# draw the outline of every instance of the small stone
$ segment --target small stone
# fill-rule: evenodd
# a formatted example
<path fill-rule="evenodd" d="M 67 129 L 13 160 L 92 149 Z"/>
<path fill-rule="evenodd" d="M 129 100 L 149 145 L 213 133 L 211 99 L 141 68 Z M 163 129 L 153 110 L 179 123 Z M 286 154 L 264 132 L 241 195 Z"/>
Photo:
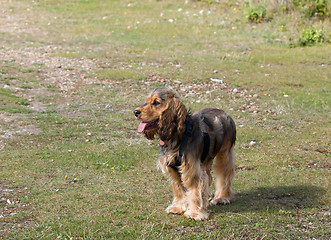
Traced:
<path fill-rule="evenodd" d="M 254 139 L 252 139 L 249 144 L 251 146 L 257 145 L 256 144 L 256 140 Z"/>
<path fill-rule="evenodd" d="M 210 78 L 211 81 L 219 83 L 223 83 L 223 80 L 216 78 Z"/>

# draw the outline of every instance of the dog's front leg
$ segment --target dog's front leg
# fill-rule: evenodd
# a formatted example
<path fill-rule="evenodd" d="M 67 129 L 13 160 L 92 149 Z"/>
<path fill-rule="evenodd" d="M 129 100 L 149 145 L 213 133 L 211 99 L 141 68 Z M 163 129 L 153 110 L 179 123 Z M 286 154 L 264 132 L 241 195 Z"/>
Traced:
<path fill-rule="evenodd" d="M 172 183 L 174 197 L 173 201 L 171 205 L 167 207 L 166 212 L 168 213 L 181 214 L 186 211 L 187 207 L 187 203 L 185 199 L 186 194 L 186 190 L 182 183 L 181 178 L 179 171 L 169 166 L 168 162 L 167 161 L 167 156 L 165 156 L 165 154 L 161 152 L 159 159 L 159 166 L 161 169 L 164 175 L 167 176 Z"/>
<path fill-rule="evenodd" d="M 177 177 L 176 175 L 176 180 L 173 179 L 172 184 L 174 197 L 173 202 L 166 210 L 167 213 L 181 214 L 185 212 L 187 208 L 187 205 L 185 199 L 185 189 L 180 180 L 180 178 L 179 173 Z"/>
<path fill-rule="evenodd" d="M 200 164 L 196 164 L 196 166 L 192 166 L 184 170 L 182 176 L 182 180 L 187 191 L 187 196 L 188 208 L 184 215 L 185 217 L 193 219 L 197 221 L 206 220 L 209 218 L 209 214 L 207 211 L 209 191 L 209 178 L 206 172 L 201 169 Z"/>

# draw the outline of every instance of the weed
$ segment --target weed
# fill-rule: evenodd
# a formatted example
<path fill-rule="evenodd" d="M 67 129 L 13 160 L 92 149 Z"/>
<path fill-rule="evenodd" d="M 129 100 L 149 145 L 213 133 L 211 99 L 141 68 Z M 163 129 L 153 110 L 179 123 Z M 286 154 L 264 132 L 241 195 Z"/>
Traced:
<path fill-rule="evenodd" d="M 327 0 L 291 0 L 292 3 L 297 7 L 299 11 L 301 11 L 308 17 L 315 17 L 322 18 L 322 19 L 327 17 L 330 16 L 329 8 L 330 6 L 330 2 Z"/>
<path fill-rule="evenodd" d="M 254 7 L 250 7 L 247 12 L 246 15 L 246 17 L 250 22 L 255 23 L 260 23 L 264 21 L 267 13 L 267 11 L 264 4 L 260 4 L 260 5 Z"/>
<path fill-rule="evenodd" d="M 314 45 L 318 43 L 322 43 L 326 41 L 326 36 L 325 31 L 323 28 L 311 27 L 306 27 L 302 32 L 298 40 L 298 44 L 301 46 L 310 46 Z"/>
<path fill-rule="evenodd" d="M 23 98 L 19 99 L 16 101 L 17 104 L 26 106 L 30 105 L 29 100 L 25 99 L 21 99 Z"/>

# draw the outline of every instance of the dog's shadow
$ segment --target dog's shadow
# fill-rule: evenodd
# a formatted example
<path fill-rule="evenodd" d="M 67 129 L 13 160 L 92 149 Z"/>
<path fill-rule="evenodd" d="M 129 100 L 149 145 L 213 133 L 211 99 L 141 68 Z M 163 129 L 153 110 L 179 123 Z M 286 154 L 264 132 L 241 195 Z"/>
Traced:
<path fill-rule="evenodd" d="M 210 206 L 209 209 L 216 215 L 228 212 L 233 212 L 237 213 L 249 211 L 264 211 L 267 209 L 271 209 L 289 211 L 289 212 L 294 211 L 301 209 L 320 206 L 322 204 L 319 200 L 326 192 L 326 190 L 320 187 L 304 185 L 300 185 L 296 186 L 288 186 L 266 187 L 261 187 L 245 192 L 237 192 L 235 195 L 235 201 L 231 205 L 223 206 L 225 205 Z"/>

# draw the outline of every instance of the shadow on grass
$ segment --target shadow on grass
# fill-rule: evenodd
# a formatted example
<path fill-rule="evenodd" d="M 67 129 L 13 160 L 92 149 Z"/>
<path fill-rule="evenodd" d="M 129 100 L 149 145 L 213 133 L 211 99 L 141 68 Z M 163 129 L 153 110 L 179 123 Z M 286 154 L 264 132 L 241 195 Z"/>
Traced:
<path fill-rule="evenodd" d="M 236 200 L 230 205 L 225 206 L 219 205 L 210 207 L 210 210 L 214 212 L 216 215 L 221 213 L 230 212 L 263 211 L 267 209 L 282 210 L 293 210 L 293 211 L 306 208 L 316 207 L 322 205 L 319 200 L 326 192 L 326 190 L 320 187 L 304 185 L 297 186 L 288 186 L 266 187 L 262 187 L 254 189 L 250 191 L 244 192 L 238 192 L 235 196 Z"/>

